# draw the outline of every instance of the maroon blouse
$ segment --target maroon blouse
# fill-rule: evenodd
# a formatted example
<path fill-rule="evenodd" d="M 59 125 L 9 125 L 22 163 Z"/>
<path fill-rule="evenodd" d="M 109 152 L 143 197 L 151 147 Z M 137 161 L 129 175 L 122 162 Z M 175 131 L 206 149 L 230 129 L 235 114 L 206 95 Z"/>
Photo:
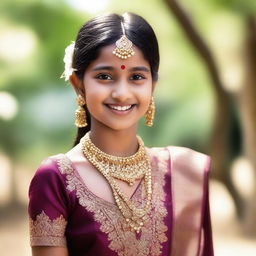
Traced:
<path fill-rule="evenodd" d="M 31 246 L 66 246 L 70 256 L 88 256 L 93 255 L 118 256 L 168 256 L 213 256 L 212 236 L 208 194 L 209 157 L 189 149 L 177 147 L 168 147 L 166 148 L 149 148 L 149 156 L 151 161 L 153 190 L 152 208 L 139 234 L 132 232 L 115 204 L 108 202 L 92 193 L 86 186 L 82 179 L 70 160 L 64 153 L 50 157 L 43 161 L 32 179 L 29 190 L 29 211 Z M 139 206 L 144 205 L 146 196 L 144 185 L 142 181 L 130 199 Z"/>

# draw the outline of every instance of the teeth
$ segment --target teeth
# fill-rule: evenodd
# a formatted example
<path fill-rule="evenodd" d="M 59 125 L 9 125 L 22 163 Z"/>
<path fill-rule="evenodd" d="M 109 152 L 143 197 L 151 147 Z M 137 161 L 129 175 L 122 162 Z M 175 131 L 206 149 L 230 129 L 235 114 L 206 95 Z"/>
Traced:
<path fill-rule="evenodd" d="M 132 105 L 122 106 L 117 106 L 109 105 L 110 108 L 120 111 L 124 111 L 129 109 L 133 106 Z"/>

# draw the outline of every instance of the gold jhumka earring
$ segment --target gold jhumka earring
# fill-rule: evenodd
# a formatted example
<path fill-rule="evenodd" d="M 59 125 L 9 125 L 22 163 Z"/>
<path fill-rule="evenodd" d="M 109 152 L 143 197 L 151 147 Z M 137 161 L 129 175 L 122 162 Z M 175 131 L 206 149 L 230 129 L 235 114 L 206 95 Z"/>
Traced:
<path fill-rule="evenodd" d="M 85 98 L 80 95 L 79 95 L 76 100 L 77 100 L 78 107 L 75 112 L 75 118 L 76 116 L 75 125 L 80 128 L 88 126 L 87 125 L 86 116 L 86 112 L 84 108 L 83 107 L 86 103 Z"/>
<path fill-rule="evenodd" d="M 125 31 L 123 23 L 121 23 L 123 35 L 122 36 L 119 40 L 116 41 L 116 47 L 113 52 L 113 54 L 122 59 L 126 59 L 134 55 L 135 53 L 132 47 L 133 45 L 133 43 L 129 40 L 125 34 Z"/>
<path fill-rule="evenodd" d="M 154 99 L 152 96 L 151 101 L 149 105 L 149 107 L 145 115 L 146 121 L 146 125 L 150 127 L 154 126 L 153 125 L 153 123 L 155 112 L 155 108 Z"/>

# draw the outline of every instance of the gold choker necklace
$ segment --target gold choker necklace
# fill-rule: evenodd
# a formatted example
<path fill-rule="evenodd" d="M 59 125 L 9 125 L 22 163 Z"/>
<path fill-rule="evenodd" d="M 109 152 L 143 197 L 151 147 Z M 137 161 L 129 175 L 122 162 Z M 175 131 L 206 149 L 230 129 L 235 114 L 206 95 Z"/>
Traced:
<path fill-rule="evenodd" d="M 102 168 L 114 178 L 127 182 L 131 186 L 133 186 L 135 181 L 144 177 L 148 167 L 147 164 L 147 159 L 144 144 L 141 138 L 138 135 L 139 149 L 134 155 L 126 157 L 122 157 L 114 156 L 107 154 L 102 151 L 97 147 L 90 141 L 89 133 L 81 140 L 83 141 L 84 149 L 92 155 L 94 156 L 94 160 L 98 163 L 101 164 Z"/>
<path fill-rule="evenodd" d="M 82 149 L 85 156 L 88 160 L 107 180 L 113 192 L 114 199 L 118 207 L 131 229 L 139 233 L 144 223 L 145 218 L 151 207 L 152 195 L 152 190 L 151 167 L 149 159 L 146 152 L 144 144 L 141 138 L 137 136 L 139 145 L 139 149 L 134 155 L 126 157 L 113 156 L 103 152 L 93 144 L 90 138 L 90 133 L 87 133 L 81 140 Z M 136 180 L 143 179 L 146 190 L 147 197 L 144 206 L 141 208 L 136 207 L 122 192 L 115 179 L 121 180 L 126 182 L 132 186 Z"/>

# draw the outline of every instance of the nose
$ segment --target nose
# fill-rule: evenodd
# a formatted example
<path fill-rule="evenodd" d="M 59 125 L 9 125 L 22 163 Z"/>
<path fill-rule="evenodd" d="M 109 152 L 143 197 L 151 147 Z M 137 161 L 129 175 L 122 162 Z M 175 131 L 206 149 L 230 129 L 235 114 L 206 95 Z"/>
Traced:
<path fill-rule="evenodd" d="M 115 85 L 112 91 L 112 98 L 118 102 L 124 102 L 131 98 L 131 87 L 130 89 L 128 82 L 123 80 L 121 81 Z"/>

